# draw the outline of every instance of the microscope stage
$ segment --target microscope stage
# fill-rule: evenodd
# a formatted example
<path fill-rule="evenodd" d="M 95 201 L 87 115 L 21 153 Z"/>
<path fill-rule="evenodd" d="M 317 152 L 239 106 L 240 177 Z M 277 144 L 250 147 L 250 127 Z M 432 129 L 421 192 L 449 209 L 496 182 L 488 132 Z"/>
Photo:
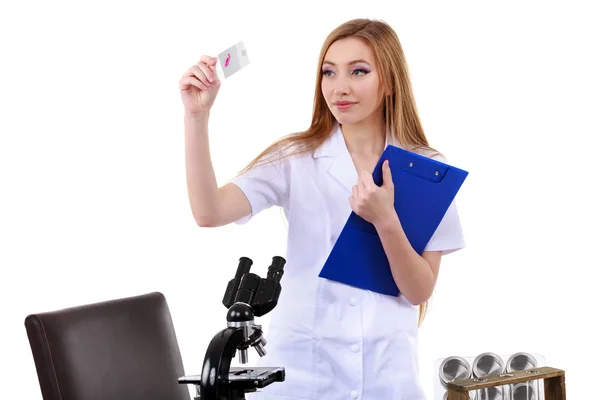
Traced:
<path fill-rule="evenodd" d="M 256 367 L 252 368 L 236 367 L 231 367 L 228 378 L 228 384 L 236 388 L 254 389 L 259 388 L 263 388 L 274 382 L 283 382 L 285 379 L 285 369 L 282 367 Z M 202 379 L 201 375 L 190 375 L 179 378 L 179 383 L 184 384 L 192 384 L 199 385 Z"/>

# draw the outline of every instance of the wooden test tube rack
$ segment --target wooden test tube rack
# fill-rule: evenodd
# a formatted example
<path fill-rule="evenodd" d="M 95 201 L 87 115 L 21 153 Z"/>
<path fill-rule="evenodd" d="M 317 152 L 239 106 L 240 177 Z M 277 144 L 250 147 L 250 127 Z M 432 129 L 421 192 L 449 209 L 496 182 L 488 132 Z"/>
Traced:
<path fill-rule="evenodd" d="M 484 378 L 473 378 L 448 382 L 447 386 L 448 394 L 447 400 L 470 400 L 469 392 L 490 387 L 514 384 L 530 381 L 543 379 L 544 382 L 543 387 L 545 400 L 566 400 L 565 371 L 550 367 L 540 367 L 526 370 L 518 371 L 496 375 L 491 375 Z"/>

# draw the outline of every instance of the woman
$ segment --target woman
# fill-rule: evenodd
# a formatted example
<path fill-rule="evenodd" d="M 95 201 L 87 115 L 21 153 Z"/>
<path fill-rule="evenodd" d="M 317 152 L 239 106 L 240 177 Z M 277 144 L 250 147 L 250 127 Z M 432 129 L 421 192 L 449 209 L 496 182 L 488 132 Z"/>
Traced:
<path fill-rule="evenodd" d="M 242 224 L 263 210 L 275 205 L 283 208 L 289 223 L 287 262 L 279 304 L 273 312 L 268 333 L 268 355 L 261 360 L 262 365 L 286 367 L 286 379 L 248 397 L 274 400 L 317 399 L 419 400 L 426 399 L 418 380 L 417 329 L 423 317 L 426 304 L 434 289 L 442 255 L 464 247 L 463 236 L 455 204 L 451 206 L 423 254 L 416 254 L 408 241 L 393 207 L 393 181 L 388 165 L 384 164 L 385 183 L 380 187 L 374 184 L 371 174 L 387 143 L 444 160 L 428 144 L 418 117 L 401 45 L 392 27 L 381 21 L 358 19 L 340 25 L 325 40 L 320 56 L 312 122 L 308 130 L 282 138 L 269 147 L 228 184 L 218 188 L 210 159 L 207 127 L 210 110 L 219 89 L 220 82 L 215 72 L 216 58 L 205 56 L 181 78 L 180 87 L 185 110 L 185 128 L 187 179 L 191 208 L 198 225 L 205 227 L 221 226 L 234 222 Z M 380 237 L 401 295 L 397 297 L 380 294 L 320 278 L 319 273 L 351 211 L 374 224 Z"/>

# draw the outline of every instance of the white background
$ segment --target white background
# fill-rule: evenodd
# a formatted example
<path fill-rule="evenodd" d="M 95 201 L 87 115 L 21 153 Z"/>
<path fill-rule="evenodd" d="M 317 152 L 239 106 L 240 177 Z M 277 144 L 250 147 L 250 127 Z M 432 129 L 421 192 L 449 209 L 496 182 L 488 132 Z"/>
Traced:
<path fill-rule="evenodd" d="M 247 225 L 204 230 L 194 225 L 186 194 L 182 108 L 178 90 L 179 76 L 203 54 L 214 55 L 243 39 L 252 64 L 224 82 L 210 120 L 211 150 L 219 183 L 224 183 L 278 136 L 308 128 L 310 122 L 317 57 L 323 40 L 336 25 L 355 17 L 383 18 L 397 30 L 408 60 L 418 106 L 428 138 L 454 164 L 471 172 L 457 200 L 469 247 L 444 259 L 428 317 L 420 330 L 421 371 L 426 389 L 432 396 L 434 360 L 451 355 L 474 356 L 487 350 L 503 355 L 518 351 L 543 354 L 550 366 L 565 369 L 569 399 L 585 399 L 593 389 L 598 350 L 597 241 L 599 94 L 598 23 L 591 2 L 427 2 L 342 1 L 292 5 L 283 2 L 117 1 L 61 1 L 5 2 L 0 10 L 1 63 L 0 84 L 0 204 L 1 377 L 3 398 L 42 399 L 23 322 L 27 314 L 161 290 L 169 302 L 187 374 L 199 373 L 209 339 L 225 325 L 225 309 L 220 303 L 228 280 L 233 277 L 239 256 L 248 256 L 256 262 L 253 271 L 263 275 L 273 255 L 285 255 L 286 227 L 280 209 L 267 210 Z"/>

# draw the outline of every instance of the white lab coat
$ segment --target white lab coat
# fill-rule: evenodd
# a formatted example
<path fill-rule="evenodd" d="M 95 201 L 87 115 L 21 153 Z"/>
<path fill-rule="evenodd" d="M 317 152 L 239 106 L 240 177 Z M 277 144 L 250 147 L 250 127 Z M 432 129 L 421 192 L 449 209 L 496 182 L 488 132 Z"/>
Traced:
<path fill-rule="evenodd" d="M 281 281 L 282 289 L 278 306 L 273 310 L 267 336 L 267 355 L 259 360 L 259 365 L 285 367 L 286 381 L 273 383 L 259 393 L 248 394 L 247 399 L 284 400 L 315 399 L 322 400 L 426 400 L 419 381 L 417 346 L 417 326 L 418 308 L 410 304 L 404 296 L 392 297 L 317 277 L 351 211 L 348 199 L 357 180 L 357 173 L 338 125 L 330 138 L 315 153 L 285 159 L 280 163 L 257 167 L 231 181 L 240 187 L 250 201 L 253 213 L 235 222 L 242 225 L 260 212 L 272 206 L 282 207 L 288 220 L 289 230 L 285 270 Z M 446 254 L 464 246 L 463 234 L 454 202 L 425 250 L 441 250 Z M 394 139 L 388 136 L 388 143 Z"/>

